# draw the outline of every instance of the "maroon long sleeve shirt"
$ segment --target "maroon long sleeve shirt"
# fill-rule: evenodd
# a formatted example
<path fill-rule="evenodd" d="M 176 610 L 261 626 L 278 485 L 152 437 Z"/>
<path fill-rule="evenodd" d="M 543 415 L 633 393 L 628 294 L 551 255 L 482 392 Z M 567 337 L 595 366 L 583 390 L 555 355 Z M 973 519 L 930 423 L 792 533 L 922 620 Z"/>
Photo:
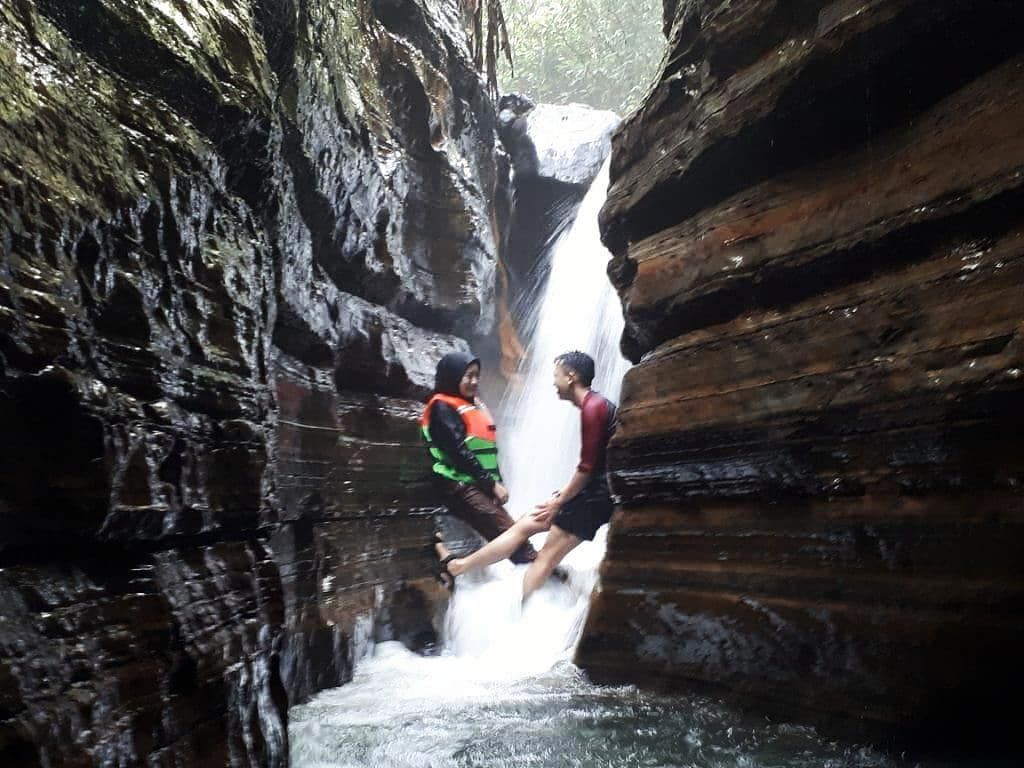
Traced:
<path fill-rule="evenodd" d="M 590 390 L 585 397 L 581 405 L 581 453 L 577 471 L 596 474 L 605 472 L 607 446 L 615 427 L 616 406 L 601 394 Z"/>

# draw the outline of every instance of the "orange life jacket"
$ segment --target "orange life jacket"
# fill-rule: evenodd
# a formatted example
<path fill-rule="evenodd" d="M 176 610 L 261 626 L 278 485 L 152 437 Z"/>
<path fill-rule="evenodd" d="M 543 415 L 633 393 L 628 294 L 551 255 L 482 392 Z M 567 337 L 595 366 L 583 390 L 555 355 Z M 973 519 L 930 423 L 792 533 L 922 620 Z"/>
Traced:
<path fill-rule="evenodd" d="M 456 410 L 462 418 L 466 431 L 465 443 L 478 459 L 483 467 L 494 480 L 500 481 L 500 473 L 498 469 L 497 451 L 496 426 L 486 406 L 473 404 L 463 398 L 441 393 L 435 393 L 428 402 L 420 419 L 421 434 L 426 442 L 434 461 L 433 472 L 454 481 L 472 484 L 476 479 L 456 469 L 449 456 L 434 443 L 429 431 L 430 414 L 435 403 L 441 401 Z"/>

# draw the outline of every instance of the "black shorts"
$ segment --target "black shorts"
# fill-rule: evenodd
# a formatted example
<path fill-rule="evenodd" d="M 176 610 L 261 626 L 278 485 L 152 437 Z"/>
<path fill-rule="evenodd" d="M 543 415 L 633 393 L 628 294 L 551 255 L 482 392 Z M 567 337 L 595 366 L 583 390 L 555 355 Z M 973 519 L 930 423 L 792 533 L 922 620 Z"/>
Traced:
<path fill-rule="evenodd" d="M 581 539 L 592 541 L 597 530 L 609 521 L 613 510 L 613 504 L 608 487 L 606 475 L 602 474 L 591 479 L 583 490 L 563 505 L 553 520 L 553 524 Z"/>

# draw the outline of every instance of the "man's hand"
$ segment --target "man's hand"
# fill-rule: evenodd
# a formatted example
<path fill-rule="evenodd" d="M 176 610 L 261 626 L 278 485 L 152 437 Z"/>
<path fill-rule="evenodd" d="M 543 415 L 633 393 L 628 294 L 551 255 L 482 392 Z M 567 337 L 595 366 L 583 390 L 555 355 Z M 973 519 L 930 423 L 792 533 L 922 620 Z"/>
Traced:
<path fill-rule="evenodd" d="M 498 502 L 498 503 L 503 505 L 508 501 L 510 494 L 504 485 L 496 481 L 493 490 L 493 494 Z"/>
<path fill-rule="evenodd" d="M 557 514 L 560 508 L 560 500 L 558 496 L 552 496 L 550 499 L 537 505 L 531 515 L 536 521 L 545 525 L 551 522 Z"/>

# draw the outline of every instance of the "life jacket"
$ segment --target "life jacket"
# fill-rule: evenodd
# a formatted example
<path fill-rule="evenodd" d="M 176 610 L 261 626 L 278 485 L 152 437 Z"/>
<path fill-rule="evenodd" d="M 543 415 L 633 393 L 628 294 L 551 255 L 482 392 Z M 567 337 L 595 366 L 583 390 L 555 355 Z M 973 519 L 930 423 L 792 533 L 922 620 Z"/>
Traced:
<path fill-rule="evenodd" d="M 501 481 L 498 465 L 496 434 L 497 429 L 486 407 L 480 407 L 462 398 L 437 392 L 429 400 L 420 419 L 421 434 L 435 462 L 432 469 L 437 474 L 452 481 L 471 484 L 477 479 L 456 469 L 449 456 L 433 443 L 429 430 L 430 414 L 435 403 L 441 401 L 456 410 L 462 418 L 466 431 L 465 444 L 476 457 L 482 466 L 495 481 Z"/>

